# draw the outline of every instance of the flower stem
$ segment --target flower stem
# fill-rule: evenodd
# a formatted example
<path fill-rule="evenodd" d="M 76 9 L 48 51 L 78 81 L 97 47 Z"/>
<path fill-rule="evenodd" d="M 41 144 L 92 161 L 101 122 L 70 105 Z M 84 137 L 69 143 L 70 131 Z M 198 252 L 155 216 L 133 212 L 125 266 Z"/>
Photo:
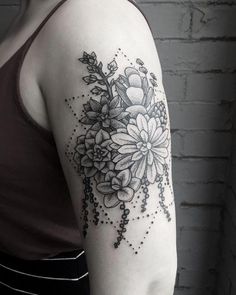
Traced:
<path fill-rule="evenodd" d="M 111 101 L 113 98 L 112 88 L 111 87 L 107 78 L 107 77 L 99 67 L 97 67 L 98 74 L 100 75 L 106 86 L 108 93 L 108 94 L 110 98 Z"/>

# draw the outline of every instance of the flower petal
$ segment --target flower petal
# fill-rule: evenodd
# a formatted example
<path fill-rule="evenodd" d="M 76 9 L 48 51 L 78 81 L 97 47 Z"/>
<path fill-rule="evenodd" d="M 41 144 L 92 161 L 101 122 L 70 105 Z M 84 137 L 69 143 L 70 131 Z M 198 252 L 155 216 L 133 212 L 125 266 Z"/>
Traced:
<path fill-rule="evenodd" d="M 128 124 L 127 126 L 127 130 L 130 136 L 132 136 L 136 141 L 140 141 L 140 132 L 138 128 L 136 128 L 138 127 L 132 124 Z"/>
<path fill-rule="evenodd" d="M 134 106 L 135 105 L 141 105 L 142 101 L 143 101 L 144 93 L 142 89 L 143 88 L 129 87 L 126 91 L 126 93 L 128 97 Z"/>
<path fill-rule="evenodd" d="M 131 116 L 129 117 L 136 118 L 139 113 L 144 114 L 148 113 L 147 112 L 146 108 L 145 108 L 141 105 L 134 105 L 127 107 L 126 110 L 129 114 Z"/>
<path fill-rule="evenodd" d="M 119 154 L 113 158 L 113 161 L 116 163 L 125 158 L 126 157 L 128 156 L 123 154 Z"/>
<path fill-rule="evenodd" d="M 94 167 L 84 167 L 84 172 L 87 177 L 92 177 L 97 173 L 97 169 Z"/>
<path fill-rule="evenodd" d="M 162 175 L 163 175 L 164 171 L 163 166 L 160 162 L 155 162 L 155 163 L 157 174 Z"/>
<path fill-rule="evenodd" d="M 141 151 L 137 151 L 137 152 L 133 154 L 132 159 L 132 161 L 136 161 L 140 160 L 143 156 L 142 152 Z"/>
<path fill-rule="evenodd" d="M 109 133 L 105 131 L 102 129 L 100 129 L 97 133 L 95 138 L 95 142 L 98 144 L 101 144 L 103 141 L 111 139 L 110 138 L 110 137 Z"/>
<path fill-rule="evenodd" d="M 93 167 L 93 163 L 91 159 L 86 155 L 81 159 L 81 165 L 85 167 Z"/>
<path fill-rule="evenodd" d="M 105 176 L 105 180 L 106 182 L 111 181 L 112 178 L 116 176 L 116 174 L 112 171 L 108 171 Z"/>
<path fill-rule="evenodd" d="M 110 119 L 111 118 L 112 118 L 116 117 L 122 113 L 123 112 L 123 108 L 113 108 L 115 109 L 111 109 L 109 112 Z"/>
<path fill-rule="evenodd" d="M 113 177 L 111 183 L 113 185 L 118 185 L 120 187 L 122 185 L 122 181 L 117 177 Z"/>
<path fill-rule="evenodd" d="M 95 166 L 98 170 L 102 170 L 105 166 L 105 162 L 94 162 L 94 168 Z"/>
<path fill-rule="evenodd" d="M 140 134 L 143 142 L 146 142 L 144 143 L 148 142 L 149 137 L 148 139 L 148 133 L 144 130 L 142 130 Z"/>
<path fill-rule="evenodd" d="M 135 74 L 131 74 L 128 79 L 130 84 L 130 86 L 140 88 L 142 87 L 142 81 L 140 75 L 137 73 L 133 73 Z"/>
<path fill-rule="evenodd" d="M 92 111 L 88 111 L 90 112 L 86 112 L 86 116 L 90 119 L 94 120 L 98 117 L 99 113 Z"/>
<path fill-rule="evenodd" d="M 135 191 L 137 191 L 140 187 L 141 183 L 140 179 L 133 177 L 135 178 L 132 178 L 129 184 L 129 187 L 133 189 Z"/>
<path fill-rule="evenodd" d="M 80 154 L 84 155 L 86 152 L 85 145 L 83 144 L 78 144 L 75 148 L 76 151 Z"/>
<path fill-rule="evenodd" d="M 125 70 L 125 74 L 129 79 L 129 75 L 130 76 L 134 74 L 139 74 L 138 70 L 134 69 L 136 68 L 131 67 L 127 67 Z"/>
<path fill-rule="evenodd" d="M 122 146 L 121 148 L 119 148 L 118 152 L 122 154 L 124 154 L 133 153 L 138 151 L 136 145 L 126 145 Z"/>
<path fill-rule="evenodd" d="M 156 146 L 156 142 L 158 142 L 158 140 L 162 133 L 163 132 L 162 127 L 158 127 L 155 131 L 152 138 L 150 139 L 154 146 L 155 144 Z"/>
<path fill-rule="evenodd" d="M 150 140 L 151 142 L 153 137 L 153 136 L 157 128 L 157 126 L 155 118 L 151 118 L 148 122 L 148 132 Z"/>
<path fill-rule="evenodd" d="M 90 99 L 89 102 L 90 105 L 92 110 L 95 112 L 100 112 L 101 111 L 101 107 L 100 103 L 93 99 Z"/>
<path fill-rule="evenodd" d="M 162 157 L 156 154 L 152 154 L 154 155 L 154 159 L 155 163 L 158 162 L 159 162 L 164 165 L 165 163 L 165 158 Z"/>
<path fill-rule="evenodd" d="M 168 150 L 165 148 L 153 147 L 152 150 L 154 153 L 164 158 L 166 158 L 168 155 Z"/>
<path fill-rule="evenodd" d="M 123 123 L 115 119 L 111 119 L 110 122 L 111 120 L 111 126 L 116 129 L 121 128 L 126 128 L 126 125 Z"/>
<path fill-rule="evenodd" d="M 152 165 L 153 163 L 154 158 L 153 154 L 151 150 L 149 150 L 147 156 L 147 161 L 148 165 Z"/>
<path fill-rule="evenodd" d="M 102 193 L 105 194 L 110 194 L 114 193 L 114 191 L 111 186 L 111 183 L 109 182 L 102 182 L 104 183 L 99 183 L 97 186 L 97 190 Z"/>
<path fill-rule="evenodd" d="M 153 184 L 155 181 L 157 175 L 156 166 L 155 168 L 155 163 L 151 164 L 153 165 L 147 165 L 147 178 L 149 182 Z"/>
<path fill-rule="evenodd" d="M 144 131 L 148 132 L 148 126 L 146 118 L 145 119 L 144 115 L 140 114 L 138 114 L 136 121 L 137 119 L 137 125 L 139 130 L 141 131 L 142 130 L 146 130 Z"/>
<path fill-rule="evenodd" d="M 146 170 L 146 156 L 143 156 L 142 160 L 140 162 L 139 167 L 138 165 L 137 170 L 135 176 L 140 179 L 142 179 Z"/>
<path fill-rule="evenodd" d="M 132 156 L 130 155 L 126 157 L 117 163 L 115 167 L 116 170 L 121 170 L 129 168 L 133 163 L 131 160 Z"/>
<path fill-rule="evenodd" d="M 109 208 L 113 208 L 117 206 L 120 202 L 118 199 L 116 194 L 111 194 L 113 195 L 104 196 L 104 201 L 103 199 L 105 207 Z"/>
<path fill-rule="evenodd" d="M 128 185 L 130 182 L 131 178 L 131 174 L 129 170 L 127 169 L 124 170 L 120 172 L 119 173 L 117 176 L 118 179 L 119 177 L 122 187 L 124 187 L 128 186 Z"/>
<path fill-rule="evenodd" d="M 135 142 L 134 138 L 127 134 L 123 133 L 118 133 L 111 136 L 111 137 L 114 142 L 120 145 L 131 144 L 135 143 Z"/>
<path fill-rule="evenodd" d="M 128 187 L 123 188 L 122 190 L 118 191 L 117 196 L 120 201 L 126 202 L 130 202 L 133 198 L 134 194 L 134 190 Z"/>
<path fill-rule="evenodd" d="M 155 146 L 162 144 L 165 140 L 166 142 L 166 140 L 168 136 L 168 130 L 165 130 L 159 137 L 155 139 L 153 137 L 153 141 L 152 141 L 154 146 Z M 159 128 L 161 128 L 160 126 Z"/>

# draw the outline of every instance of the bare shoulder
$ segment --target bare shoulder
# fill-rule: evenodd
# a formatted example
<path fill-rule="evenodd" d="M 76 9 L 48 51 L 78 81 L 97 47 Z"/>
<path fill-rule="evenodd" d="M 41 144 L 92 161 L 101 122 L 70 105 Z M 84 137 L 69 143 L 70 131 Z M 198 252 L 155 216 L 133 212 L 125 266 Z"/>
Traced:
<path fill-rule="evenodd" d="M 77 61 L 83 51 L 88 52 L 92 52 L 96 47 L 96 52 L 100 59 L 108 58 L 112 59 L 118 48 L 125 48 L 124 57 L 132 56 L 133 55 L 146 57 L 146 64 L 153 65 L 153 56 L 157 61 L 153 70 L 161 77 L 161 68 L 153 37 L 147 22 L 145 18 L 139 10 L 128 0 L 68 0 L 63 4 L 63 8 L 59 11 L 51 23 L 47 33 L 44 53 L 42 58 L 43 62 L 42 70 L 42 82 L 47 88 L 47 84 L 52 85 L 51 89 L 55 89 L 52 84 L 57 81 L 52 80 L 56 72 L 57 78 L 62 73 L 61 79 L 65 80 L 65 77 L 70 77 L 70 82 L 75 83 L 71 80 L 71 72 L 78 71 L 78 65 Z M 52 93 L 51 97 L 55 97 L 56 93 Z M 146 53 L 148 48 L 149 54 Z"/>
<path fill-rule="evenodd" d="M 75 56 L 76 52 L 82 48 L 85 50 L 84 46 L 87 46 L 87 50 L 95 45 L 103 50 L 104 47 L 112 50 L 111 43 L 115 46 L 119 46 L 121 42 L 131 43 L 137 47 L 142 48 L 144 42 L 154 44 L 151 32 L 145 18 L 136 6 L 127 0 L 67 0 L 59 10 L 47 26 L 45 48 L 44 52 L 48 52 L 51 63 L 54 59 L 57 64 L 58 58 L 62 63 L 67 55 Z M 136 38 L 137 35 L 142 37 Z M 48 64 L 48 59 L 45 63 Z"/>

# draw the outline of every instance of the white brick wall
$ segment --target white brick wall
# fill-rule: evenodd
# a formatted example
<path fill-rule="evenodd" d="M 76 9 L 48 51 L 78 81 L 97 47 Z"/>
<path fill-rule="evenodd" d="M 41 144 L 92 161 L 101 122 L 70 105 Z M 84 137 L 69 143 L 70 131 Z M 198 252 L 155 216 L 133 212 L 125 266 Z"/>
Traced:
<path fill-rule="evenodd" d="M 233 237 L 236 233 L 236 199 L 230 187 L 236 192 L 236 182 L 228 181 L 227 174 L 231 151 L 236 145 L 236 135 L 235 143 L 231 149 L 232 134 L 231 109 L 232 103 L 236 97 L 236 0 L 191 0 L 136 0 L 148 19 L 153 32 L 163 69 L 163 78 L 169 104 L 171 120 L 173 148 L 173 169 L 175 194 L 176 198 L 179 264 L 175 295 L 236 295 L 236 241 Z M 0 39 L 8 24 L 16 13 L 19 0 L 0 0 Z M 232 179 L 236 179 L 236 155 L 232 172 Z M 227 199 L 228 201 L 227 211 L 223 209 Z"/>

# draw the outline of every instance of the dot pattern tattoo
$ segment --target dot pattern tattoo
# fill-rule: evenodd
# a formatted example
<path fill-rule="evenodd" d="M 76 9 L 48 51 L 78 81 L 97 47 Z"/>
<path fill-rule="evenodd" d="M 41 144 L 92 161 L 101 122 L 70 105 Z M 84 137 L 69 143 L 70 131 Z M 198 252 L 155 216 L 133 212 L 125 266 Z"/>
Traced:
<path fill-rule="evenodd" d="M 83 177 L 84 193 L 82 209 L 83 234 L 86 238 L 90 224 L 97 226 L 105 224 L 113 227 L 116 233 L 113 243 L 115 249 L 119 248 L 122 241 L 126 242 L 137 255 L 156 219 L 158 213 L 163 213 L 167 220 L 171 222 L 171 215 L 169 209 L 173 204 L 173 200 L 167 205 L 165 194 L 167 187 L 171 192 L 171 185 L 169 179 L 170 169 L 168 161 L 169 131 L 167 127 L 168 120 L 166 108 L 164 101 L 164 93 L 159 87 L 157 78 L 154 73 L 150 73 L 141 59 L 137 57 L 135 66 L 119 48 L 114 58 L 105 69 L 103 63 L 98 61 L 96 52 L 89 54 L 85 52 L 78 60 L 87 67 L 88 75 L 83 77 L 83 81 L 89 86 L 89 94 L 65 99 L 67 105 L 76 121 L 76 124 L 66 146 L 65 154 L 77 173 Z M 131 242 L 128 233 L 129 225 L 134 222 L 141 222 L 144 218 L 152 219 L 141 241 L 135 244 L 135 240 Z M 76 113 L 76 102 L 82 99 L 86 100 L 83 106 L 82 116 Z M 129 65 L 121 73 L 117 60 L 122 58 L 126 59 Z M 150 188 L 155 188 L 157 198 L 155 202 L 156 206 L 153 211 L 153 202 L 150 197 Z M 151 200 L 152 206 L 150 211 L 149 204 Z"/>

